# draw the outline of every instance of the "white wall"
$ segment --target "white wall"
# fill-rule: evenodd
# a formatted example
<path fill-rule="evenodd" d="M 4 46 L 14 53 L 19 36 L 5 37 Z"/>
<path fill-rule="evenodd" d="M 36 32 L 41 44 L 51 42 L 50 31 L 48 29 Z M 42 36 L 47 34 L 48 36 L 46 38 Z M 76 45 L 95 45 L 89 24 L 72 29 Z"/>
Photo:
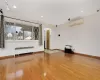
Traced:
<path fill-rule="evenodd" d="M 66 45 L 68 44 L 73 46 L 75 49 L 75 51 L 80 53 L 92 55 L 96 56 L 100 56 L 100 49 L 99 51 L 100 45 L 100 37 L 99 33 L 100 27 L 100 13 L 96 13 L 96 14 L 90 16 L 84 17 L 84 24 L 80 25 L 81 26 L 68 27 L 66 23 L 66 25 L 61 25 L 57 27 L 50 25 L 48 25 L 44 24 L 43 27 L 43 37 L 44 35 L 44 28 L 50 28 L 51 30 L 51 35 L 50 42 L 51 40 L 50 48 L 53 49 L 61 49 L 63 50 L 65 46 Z M 38 43 L 38 41 L 6 41 L 6 48 L 4 49 L 0 49 L 0 57 L 3 56 L 13 55 L 22 53 L 31 52 L 43 51 L 44 49 L 44 44 L 43 46 L 39 46 Z M 34 49 L 19 50 L 15 50 L 15 47 L 20 47 L 23 46 L 34 46 Z M 62 36 L 58 37 L 58 35 L 59 34 Z M 43 41 L 44 43 L 44 40 Z"/>
<path fill-rule="evenodd" d="M 63 50 L 65 46 L 66 45 L 68 44 L 73 46 L 74 47 L 76 52 L 90 55 L 99 56 L 100 56 L 100 13 L 97 13 L 90 16 L 84 17 L 84 24 L 77 26 L 72 27 L 68 27 L 66 23 L 66 25 L 60 25 L 57 29 L 55 38 L 56 36 L 57 38 L 56 39 L 55 41 L 57 42 L 56 45 L 57 45 L 56 48 L 61 49 Z M 57 37 L 58 36 L 56 35 L 60 33 L 61 35 L 61 37 Z"/>
<path fill-rule="evenodd" d="M 44 50 L 43 46 L 39 46 L 38 40 L 34 41 L 36 40 L 31 41 L 27 40 L 28 41 L 22 41 L 18 40 L 20 41 L 5 41 L 5 49 L 0 49 L 0 57 L 3 56 L 13 55 L 18 54 L 32 52 L 43 51 Z M 34 46 L 34 48 L 30 49 L 29 49 L 15 50 L 16 47 L 28 47 L 29 46 Z"/>
<path fill-rule="evenodd" d="M 15 40 L 17 41 L 13 40 L 6 40 L 5 43 L 5 48 L 3 49 L 0 48 L 0 57 L 4 56 L 8 56 L 18 54 L 26 53 L 33 52 L 44 51 L 44 45 L 40 46 L 39 45 L 39 41 L 37 40 Z M 20 47 L 30 47 L 28 46 L 33 46 L 34 48 L 29 49 L 15 50 L 15 48 Z M 43 27 L 43 29 L 44 29 L 44 28 Z M 43 30 L 42 29 L 42 31 L 43 31 Z M 43 34 L 43 36 L 44 36 L 44 35 Z"/>
<path fill-rule="evenodd" d="M 49 30 L 50 30 L 50 49 L 56 49 L 56 45 L 55 38 L 56 40 L 55 35 L 56 37 L 55 33 L 56 35 L 56 27 L 54 26 L 52 27 L 44 28 L 45 30 L 44 29 L 45 34 L 44 32 L 45 40 L 46 41 L 46 31 Z M 46 47 L 46 42 L 45 44 Z"/>
<path fill-rule="evenodd" d="M 24 40 L 26 41 L 22 40 L 23 41 L 19 40 L 15 41 L 13 40 L 5 41 L 5 48 L 4 49 L 0 49 L 0 57 L 4 56 L 8 56 L 18 54 L 32 52 L 44 51 L 44 28 L 50 28 L 52 32 L 51 37 L 51 41 L 50 39 L 51 43 L 51 46 L 50 44 L 51 49 L 55 49 L 55 45 L 53 41 L 52 40 L 54 39 L 55 35 L 54 36 L 55 32 L 54 34 L 55 27 L 51 26 L 52 25 L 43 24 L 43 29 L 42 27 L 43 31 L 42 29 L 43 35 L 42 33 L 43 37 L 43 45 L 41 46 L 39 46 L 39 44 L 38 40 Z M 28 47 L 29 46 L 34 46 L 34 48 L 30 49 L 16 50 L 14 49 L 17 47 Z"/>
<path fill-rule="evenodd" d="M 45 29 L 49 28 L 51 32 L 50 37 L 50 49 L 56 49 L 56 41 L 55 43 L 56 38 L 56 34 L 57 30 L 56 32 L 57 28 L 56 30 L 56 25 L 46 24 L 44 25 L 44 29 Z"/>

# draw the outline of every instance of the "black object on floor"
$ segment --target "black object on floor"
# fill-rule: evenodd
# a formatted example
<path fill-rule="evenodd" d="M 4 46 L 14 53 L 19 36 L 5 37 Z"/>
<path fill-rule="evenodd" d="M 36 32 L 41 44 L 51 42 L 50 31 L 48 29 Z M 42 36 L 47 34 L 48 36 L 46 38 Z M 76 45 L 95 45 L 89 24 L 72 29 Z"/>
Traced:
<path fill-rule="evenodd" d="M 66 53 L 73 54 L 74 52 L 71 45 L 65 45 L 65 49 L 64 52 Z M 67 47 L 68 47 L 68 48 L 67 49 Z"/>

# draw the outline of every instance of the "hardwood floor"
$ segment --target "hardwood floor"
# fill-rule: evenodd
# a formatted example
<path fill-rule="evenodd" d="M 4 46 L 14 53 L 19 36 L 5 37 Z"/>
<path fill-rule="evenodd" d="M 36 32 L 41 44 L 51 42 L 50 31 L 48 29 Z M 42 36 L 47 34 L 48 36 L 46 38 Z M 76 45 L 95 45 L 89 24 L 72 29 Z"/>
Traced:
<path fill-rule="evenodd" d="M 13 58 L 8 59 L 0 60 L 0 80 L 100 80 L 100 60 L 98 59 L 91 58 L 79 55 L 71 54 L 65 54 L 62 52 L 58 52 L 56 53 L 48 54 L 46 53 L 32 54 L 25 56 L 24 56 Z"/>

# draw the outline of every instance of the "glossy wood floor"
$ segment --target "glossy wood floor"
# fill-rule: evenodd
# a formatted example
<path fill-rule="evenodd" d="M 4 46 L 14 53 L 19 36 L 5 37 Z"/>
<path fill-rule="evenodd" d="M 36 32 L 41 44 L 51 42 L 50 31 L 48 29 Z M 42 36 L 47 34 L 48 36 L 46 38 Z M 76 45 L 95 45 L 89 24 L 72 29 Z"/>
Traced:
<path fill-rule="evenodd" d="M 56 53 L 51 54 L 43 53 L 35 54 L 24 56 L 13 58 L 2 60 L 0 60 L 0 80 L 100 80 L 100 60 L 92 58 L 71 54 L 73 55 L 67 54 L 66 55 L 62 52 L 58 52 Z"/>

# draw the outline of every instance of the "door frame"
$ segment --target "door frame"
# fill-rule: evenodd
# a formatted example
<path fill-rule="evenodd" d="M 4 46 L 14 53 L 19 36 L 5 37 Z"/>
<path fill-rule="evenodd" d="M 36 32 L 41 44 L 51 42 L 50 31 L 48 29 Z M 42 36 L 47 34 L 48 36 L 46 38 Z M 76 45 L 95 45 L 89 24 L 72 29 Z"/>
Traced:
<path fill-rule="evenodd" d="M 51 30 L 50 28 L 45 28 L 44 31 L 44 49 L 50 49 L 50 42 Z"/>

